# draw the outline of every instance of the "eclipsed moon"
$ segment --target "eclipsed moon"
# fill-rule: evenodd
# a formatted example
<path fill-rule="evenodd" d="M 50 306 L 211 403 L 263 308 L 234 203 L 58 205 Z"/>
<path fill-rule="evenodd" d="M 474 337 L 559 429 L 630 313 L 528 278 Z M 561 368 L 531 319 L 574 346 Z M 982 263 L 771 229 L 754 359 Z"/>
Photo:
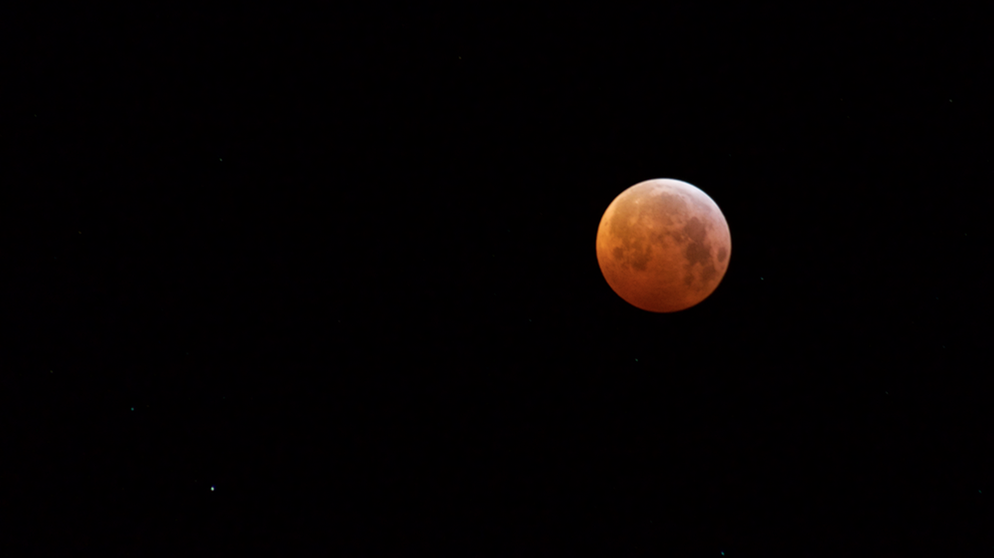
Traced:
<path fill-rule="evenodd" d="M 726 272 L 731 252 L 730 232 L 724 216 L 715 202 L 703 191 L 687 182 L 671 179 L 654 179 L 638 183 L 619 194 L 608 207 L 601 219 L 596 238 L 596 252 L 600 268 L 608 284 L 622 299 L 643 310 L 662 313 L 684 310 L 701 302 L 715 290 Z"/>

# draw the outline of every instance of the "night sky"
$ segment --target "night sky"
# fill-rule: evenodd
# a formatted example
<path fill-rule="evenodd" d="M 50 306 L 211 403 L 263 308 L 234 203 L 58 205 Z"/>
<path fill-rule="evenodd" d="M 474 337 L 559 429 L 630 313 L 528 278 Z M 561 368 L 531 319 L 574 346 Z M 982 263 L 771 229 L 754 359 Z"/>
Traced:
<path fill-rule="evenodd" d="M 870 10 L 762 3 L 722 9 L 649 2 L 630 9 L 576 4 L 515 9 L 499 4 L 308 9 L 248 7 L 180 11 L 171 4 L 121 11 L 94 9 L 16 17 L 5 87 L 0 310 L 7 324 L 1 367 L 4 508 L 19 510 L 6 528 L 10 555 L 179 556 L 570 556 L 653 557 L 990 556 L 994 549 L 994 385 L 990 381 L 992 267 L 990 197 L 994 155 L 989 13 L 913 8 Z M 593 241 L 604 209 L 624 189 L 652 177 L 681 179 L 703 189 L 724 212 L 733 238 L 729 270 L 711 297 L 682 313 L 654 314 L 628 305 L 609 288 L 598 267 Z"/>

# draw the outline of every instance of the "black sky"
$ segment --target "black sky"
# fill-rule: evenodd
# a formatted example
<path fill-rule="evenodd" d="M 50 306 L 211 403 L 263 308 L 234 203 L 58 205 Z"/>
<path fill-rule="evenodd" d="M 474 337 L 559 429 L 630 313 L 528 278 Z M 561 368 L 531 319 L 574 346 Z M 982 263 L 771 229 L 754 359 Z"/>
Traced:
<path fill-rule="evenodd" d="M 3 371 L 6 498 L 16 506 L 25 555 L 45 555 L 55 548 L 114 556 L 174 550 L 188 557 L 241 551 L 383 556 L 429 552 L 461 555 L 774 556 L 901 555 L 907 549 L 967 557 L 994 549 L 988 315 L 991 310 L 991 65 L 986 12 L 782 8 L 767 4 L 724 10 L 643 5 L 631 9 L 588 6 L 341 8 L 295 13 L 282 8 L 180 11 L 173 7 L 22 16 L 9 72 L 0 250 L 4 259 L 3 315 L 9 320 Z M 713 296 L 685 312 L 655 315 L 629 306 L 609 289 L 597 266 L 593 240 L 604 208 L 625 188 L 651 178 L 678 178 L 702 188 L 722 207 L 734 244 L 728 272 Z"/>

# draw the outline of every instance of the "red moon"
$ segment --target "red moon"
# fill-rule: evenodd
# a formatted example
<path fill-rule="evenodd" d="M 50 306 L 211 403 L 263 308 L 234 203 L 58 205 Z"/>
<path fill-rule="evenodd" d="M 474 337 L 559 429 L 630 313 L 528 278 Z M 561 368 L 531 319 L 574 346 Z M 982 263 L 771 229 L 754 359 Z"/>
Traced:
<path fill-rule="evenodd" d="M 724 216 L 715 202 L 703 191 L 687 182 L 671 179 L 654 179 L 638 183 L 619 194 L 608 207 L 601 219 L 596 238 L 596 252 L 601 271 L 610 287 L 624 300 L 636 307 L 648 311 L 662 313 L 676 312 L 697 305 L 715 290 L 726 272 L 731 252 L 730 232 Z"/>

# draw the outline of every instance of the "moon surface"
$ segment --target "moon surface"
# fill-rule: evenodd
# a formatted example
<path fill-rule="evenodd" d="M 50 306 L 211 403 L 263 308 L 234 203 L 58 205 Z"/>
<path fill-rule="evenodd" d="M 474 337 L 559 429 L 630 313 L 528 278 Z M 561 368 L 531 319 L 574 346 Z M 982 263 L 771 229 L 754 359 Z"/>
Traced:
<path fill-rule="evenodd" d="M 606 209 L 597 231 L 596 252 L 601 271 L 610 287 L 623 299 L 637 308 L 658 313 L 676 312 L 697 305 L 715 290 L 726 272 L 731 254 L 730 232 L 724 216 L 715 202 L 700 189 L 686 182 L 673 179 L 652 179 L 635 184 L 618 195 Z"/>

